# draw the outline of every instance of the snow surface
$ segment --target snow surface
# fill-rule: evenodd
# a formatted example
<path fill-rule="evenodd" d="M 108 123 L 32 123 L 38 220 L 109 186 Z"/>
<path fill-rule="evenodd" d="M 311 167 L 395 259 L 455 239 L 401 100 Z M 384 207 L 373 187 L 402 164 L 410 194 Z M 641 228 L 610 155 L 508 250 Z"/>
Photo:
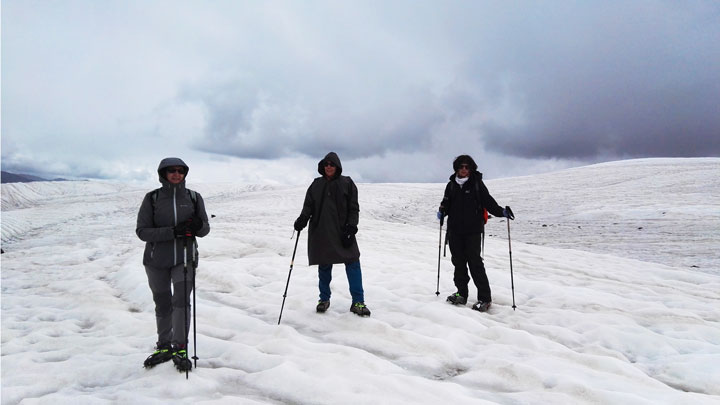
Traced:
<path fill-rule="evenodd" d="M 306 235 L 302 232 L 280 327 L 277 322 L 293 249 L 292 224 L 301 207 L 306 187 L 189 183 L 205 197 L 209 213 L 215 214 L 210 235 L 200 240 L 201 259 L 197 282 L 198 366 L 187 381 L 169 362 L 146 371 L 141 365 L 156 340 L 153 304 L 141 260 L 143 244 L 134 234 L 136 214 L 146 189 L 105 181 L 2 184 L 2 393 L 2 403 L 159 403 L 328 404 L 547 403 L 720 404 L 720 159 L 647 159 L 609 163 L 535 176 L 485 181 L 499 204 L 512 206 L 517 218 L 511 225 L 516 311 L 512 307 L 506 222 L 490 219 L 485 258 L 495 304 L 486 314 L 447 304 L 444 298 L 454 291 L 449 253 L 441 261 L 440 296 L 436 296 L 439 227 L 434 215 L 445 184 L 358 184 L 361 208 L 359 241 L 367 304 L 374 314 L 368 319 L 349 314 L 350 298 L 342 265 L 334 273 L 332 305 L 326 314 L 316 314 L 317 268 L 307 266 Z"/>

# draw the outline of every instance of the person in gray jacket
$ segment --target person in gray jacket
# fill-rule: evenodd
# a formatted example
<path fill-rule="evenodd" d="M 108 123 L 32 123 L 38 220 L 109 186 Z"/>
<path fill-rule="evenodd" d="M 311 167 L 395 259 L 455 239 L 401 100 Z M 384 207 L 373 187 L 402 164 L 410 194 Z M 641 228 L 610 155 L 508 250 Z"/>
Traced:
<path fill-rule="evenodd" d="M 301 213 L 294 224 L 294 229 L 300 232 L 310 220 L 308 242 L 308 256 L 310 265 L 318 265 L 319 287 L 319 301 L 316 307 L 316 312 L 325 312 L 330 305 L 332 270 L 333 264 L 344 263 L 352 300 L 350 311 L 361 316 L 367 316 L 371 314 L 364 302 L 364 292 L 362 284 L 362 276 L 359 258 L 360 254 L 355 235 L 358 231 L 359 209 L 357 187 L 349 176 L 342 176 L 342 167 L 339 157 L 333 152 L 329 152 L 318 164 L 318 173 L 322 176 L 315 179 L 308 188 Z"/>
<path fill-rule="evenodd" d="M 189 298 L 193 284 L 198 255 L 195 237 L 204 237 L 209 233 L 210 229 L 203 199 L 200 194 L 185 188 L 185 181 L 189 168 L 180 158 L 165 158 L 160 163 L 157 170 L 162 187 L 146 194 L 139 210 L 136 231 L 137 236 L 146 243 L 143 260 L 155 306 L 156 322 L 158 338 L 156 349 L 144 362 L 145 367 L 151 367 L 172 359 L 179 371 L 191 370 L 192 365 L 187 355 L 187 340 L 189 328 L 190 303 Z M 185 263 L 187 263 L 187 279 L 185 275 Z M 190 246 L 187 256 L 185 255 L 188 244 Z"/>

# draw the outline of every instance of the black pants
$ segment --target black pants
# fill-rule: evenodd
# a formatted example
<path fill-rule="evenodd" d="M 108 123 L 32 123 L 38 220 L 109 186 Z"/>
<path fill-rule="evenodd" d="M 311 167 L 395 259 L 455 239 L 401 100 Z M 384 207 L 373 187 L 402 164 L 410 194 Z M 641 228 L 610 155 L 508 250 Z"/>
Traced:
<path fill-rule="evenodd" d="M 470 279 L 468 272 L 468 267 L 474 283 L 477 288 L 477 297 L 478 301 L 491 302 L 491 290 L 481 255 L 481 234 L 458 235 L 454 233 L 450 233 L 449 238 L 449 242 L 454 268 L 454 282 L 457 289 L 458 293 L 464 297 L 468 297 L 468 286 Z"/>

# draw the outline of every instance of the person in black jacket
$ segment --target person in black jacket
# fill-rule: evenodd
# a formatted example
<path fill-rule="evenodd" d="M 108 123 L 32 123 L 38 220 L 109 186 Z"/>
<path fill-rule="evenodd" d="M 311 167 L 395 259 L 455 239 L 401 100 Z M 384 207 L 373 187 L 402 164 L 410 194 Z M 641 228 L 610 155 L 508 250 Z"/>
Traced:
<path fill-rule="evenodd" d="M 339 157 L 333 152 L 329 152 L 318 164 L 318 171 L 321 177 L 316 178 L 308 188 L 301 213 L 294 224 L 294 229 L 299 232 L 310 222 L 308 241 L 308 251 L 309 265 L 319 265 L 318 269 L 320 298 L 316 308 L 316 312 L 324 312 L 329 308 L 331 291 L 330 286 L 333 264 L 344 262 L 352 300 L 350 311 L 361 316 L 370 316 L 370 311 L 365 304 L 361 270 L 359 258 L 360 254 L 355 235 L 358 231 L 359 209 L 357 188 L 350 177 L 341 175 L 342 167 Z"/>
<path fill-rule="evenodd" d="M 195 237 L 204 237 L 211 231 L 202 195 L 185 188 L 185 181 L 189 168 L 181 159 L 172 157 L 163 159 L 160 163 L 157 170 L 162 187 L 146 194 L 138 213 L 136 231 L 137 236 L 146 243 L 143 262 L 155 305 L 156 323 L 158 339 L 156 349 L 144 362 L 144 367 L 149 368 L 172 359 L 179 371 L 191 370 L 192 365 L 187 355 L 187 342 L 190 320 L 190 304 L 189 297 L 197 263 L 197 243 Z M 190 245 L 188 256 L 184 256 L 186 244 Z M 185 264 L 187 260 L 187 274 L 187 283 L 185 283 Z"/>
<path fill-rule="evenodd" d="M 488 310 L 492 303 L 491 290 L 481 255 L 481 236 L 484 230 L 485 217 L 484 210 L 497 217 L 503 216 L 509 219 L 515 219 L 509 206 L 503 208 L 499 206 L 482 181 L 482 174 L 477 171 L 477 165 L 469 155 L 461 155 L 456 158 L 453 163 L 454 174 L 450 176 L 450 180 L 445 189 L 444 196 L 437 215 L 440 220 L 447 214 L 448 218 L 448 236 L 454 270 L 454 281 L 457 291 L 446 300 L 455 305 L 466 305 L 468 296 L 468 286 L 470 279 L 468 275 L 468 267 L 474 283 L 477 288 L 477 302 L 472 308 L 484 312 Z"/>

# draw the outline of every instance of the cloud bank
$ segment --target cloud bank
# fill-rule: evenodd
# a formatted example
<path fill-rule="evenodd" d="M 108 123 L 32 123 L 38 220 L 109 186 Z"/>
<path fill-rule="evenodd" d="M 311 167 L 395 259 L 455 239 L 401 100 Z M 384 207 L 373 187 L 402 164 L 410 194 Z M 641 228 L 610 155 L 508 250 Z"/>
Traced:
<path fill-rule="evenodd" d="M 715 1 L 690 1 L 679 7 L 673 2 L 556 2 L 550 7 L 537 4 L 401 1 L 387 2 L 215 2 L 208 4 L 157 1 L 142 4 L 109 1 L 100 8 L 88 3 L 34 3 L 11 1 L 3 3 L 3 95 L 2 148 L 3 170 L 24 168 L 103 177 L 140 176 L 166 155 L 195 156 L 200 164 L 227 162 L 256 171 L 256 161 L 271 161 L 281 170 L 302 161 L 311 165 L 331 149 L 357 169 L 357 177 L 371 181 L 440 181 L 446 177 L 453 157 L 466 152 L 489 165 L 483 169 L 496 177 L 619 158 L 665 156 L 720 156 L 720 7 Z"/>

